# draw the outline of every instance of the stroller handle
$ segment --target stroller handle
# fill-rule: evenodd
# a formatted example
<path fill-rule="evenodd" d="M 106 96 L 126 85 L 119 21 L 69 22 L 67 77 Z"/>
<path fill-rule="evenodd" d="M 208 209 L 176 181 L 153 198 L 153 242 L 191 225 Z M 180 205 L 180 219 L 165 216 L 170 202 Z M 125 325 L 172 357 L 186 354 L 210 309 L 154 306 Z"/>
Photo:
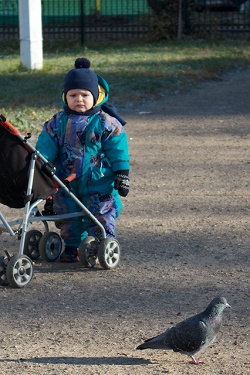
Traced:
<path fill-rule="evenodd" d="M 11 124 L 7 121 L 5 117 L 0 113 L 0 124 L 10 133 L 17 136 L 20 136 L 20 132 Z"/>

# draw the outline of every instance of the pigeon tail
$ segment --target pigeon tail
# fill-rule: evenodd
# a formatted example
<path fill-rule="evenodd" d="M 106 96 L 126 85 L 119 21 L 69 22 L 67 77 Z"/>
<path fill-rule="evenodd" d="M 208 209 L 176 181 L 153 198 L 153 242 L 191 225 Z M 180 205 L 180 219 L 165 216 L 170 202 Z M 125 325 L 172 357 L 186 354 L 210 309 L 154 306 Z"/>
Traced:
<path fill-rule="evenodd" d="M 136 348 L 137 349 L 141 350 L 146 349 L 161 349 L 168 350 L 172 348 L 168 347 L 166 340 L 166 335 L 167 331 L 164 333 L 149 339 L 148 339 L 143 343 Z"/>
<path fill-rule="evenodd" d="M 163 349 L 165 350 L 170 349 L 168 347 L 164 346 L 160 343 L 158 342 L 156 342 L 152 339 L 150 339 L 146 341 L 137 347 L 136 350 L 153 349 Z"/>
<path fill-rule="evenodd" d="M 138 350 L 143 350 L 148 348 L 149 347 L 145 344 L 147 343 L 144 343 L 140 345 L 135 349 Z"/>

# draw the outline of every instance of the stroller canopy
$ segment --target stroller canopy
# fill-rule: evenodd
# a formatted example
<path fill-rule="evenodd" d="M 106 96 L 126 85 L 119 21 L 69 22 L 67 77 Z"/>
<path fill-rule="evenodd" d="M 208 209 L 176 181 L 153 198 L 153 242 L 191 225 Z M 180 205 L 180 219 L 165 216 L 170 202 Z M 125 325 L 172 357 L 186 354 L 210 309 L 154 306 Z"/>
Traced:
<path fill-rule="evenodd" d="M 33 153 L 16 134 L 20 134 L 17 129 L 15 134 L 15 129 L 12 124 L 9 132 L 5 125 L 3 120 L 1 117 L 0 126 L 0 203 L 8 206 L 12 208 L 22 208 L 25 206 L 27 197 L 26 193 L 28 185 L 31 158 Z M 54 194 L 56 190 L 53 180 L 42 171 L 40 162 L 36 161 L 35 171 L 33 185 L 31 203 L 32 203 L 39 199 L 45 199 L 49 196 Z"/>

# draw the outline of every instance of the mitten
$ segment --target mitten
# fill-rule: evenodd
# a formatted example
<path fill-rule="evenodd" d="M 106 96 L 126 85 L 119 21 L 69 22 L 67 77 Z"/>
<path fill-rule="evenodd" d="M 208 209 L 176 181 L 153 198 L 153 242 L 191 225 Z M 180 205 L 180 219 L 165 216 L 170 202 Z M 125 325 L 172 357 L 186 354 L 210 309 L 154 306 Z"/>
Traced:
<path fill-rule="evenodd" d="M 126 197 L 129 191 L 130 182 L 128 177 L 129 171 L 127 170 L 121 170 L 123 171 L 118 171 L 117 170 L 114 184 L 114 188 L 119 191 L 118 192 L 120 196 Z"/>

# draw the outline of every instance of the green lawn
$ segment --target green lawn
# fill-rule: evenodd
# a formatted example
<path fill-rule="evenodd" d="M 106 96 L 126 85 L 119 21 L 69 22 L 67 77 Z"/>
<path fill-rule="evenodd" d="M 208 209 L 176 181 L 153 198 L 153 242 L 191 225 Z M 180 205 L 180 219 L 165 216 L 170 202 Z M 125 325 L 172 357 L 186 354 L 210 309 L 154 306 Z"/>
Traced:
<path fill-rule="evenodd" d="M 76 58 L 86 56 L 91 62 L 91 66 L 96 72 L 107 80 L 110 86 L 110 100 L 120 108 L 130 101 L 136 102 L 140 107 L 140 102 L 150 97 L 154 98 L 176 90 L 181 91 L 193 82 L 215 78 L 222 73 L 233 68 L 248 66 L 250 62 L 250 42 L 244 41 L 194 41 L 172 42 L 167 41 L 153 43 L 101 46 L 93 48 L 75 47 L 71 50 L 67 49 L 55 51 L 44 51 L 44 68 L 40 71 L 30 71 L 23 68 L 20 63 L 19 51 L 13 48 L 0 45 L 0 82 L 1 86 L 0 95 L 0 111 L 16 126 L 22 131 L 30 131 L 34 133 L 41 130 L 43 122 L 61 108 L 60 99 L 64 75 L 72 68 Z"/>

